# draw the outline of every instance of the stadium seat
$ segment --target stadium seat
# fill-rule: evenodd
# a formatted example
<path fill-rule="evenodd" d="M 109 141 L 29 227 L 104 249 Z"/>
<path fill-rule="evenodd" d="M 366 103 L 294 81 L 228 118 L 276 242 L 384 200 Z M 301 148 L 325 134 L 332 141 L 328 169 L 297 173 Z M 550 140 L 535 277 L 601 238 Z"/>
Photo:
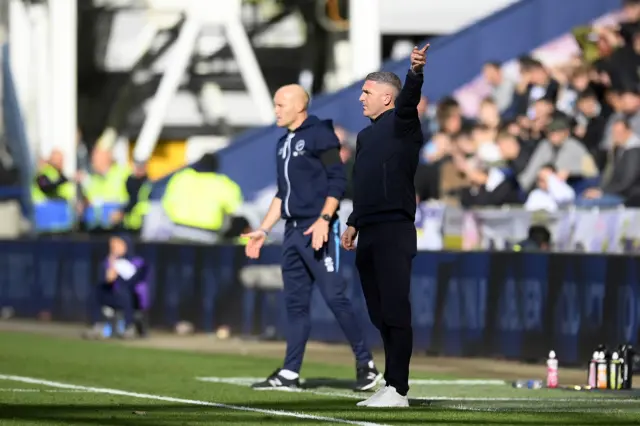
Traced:
<path fill-rule="evenodd" d="M 100 228 L 106 229 L 111 227 L 110 218 L 112 213 L 121 209 L 122 205 L 118 203 L 106 203 L 100 206 L 90 206 L 84 211 L 83 219 L 86 225 L 89 229 Z"/>
<path fill-rule="evenodd" d="M 35 227 L 38 232 L 66 232 L 72 229 L 74 219 L 74 215 L 71 206 L 65 201 L 61 201 L 55 200 L 35 205 L 34 209 L 35 217 Z"/>

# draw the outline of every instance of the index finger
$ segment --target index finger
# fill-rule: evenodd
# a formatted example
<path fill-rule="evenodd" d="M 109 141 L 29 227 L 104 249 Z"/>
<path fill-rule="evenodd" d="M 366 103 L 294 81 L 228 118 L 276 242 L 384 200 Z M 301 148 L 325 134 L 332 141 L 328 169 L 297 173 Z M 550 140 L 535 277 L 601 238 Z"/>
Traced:
<path fill-rule="evenodd" d="M 428 42 L 421 50 L 420 48 L 420 52 L 423 53 L 427 53 L 425 52 L 429 49 L 430 45 Z"/>

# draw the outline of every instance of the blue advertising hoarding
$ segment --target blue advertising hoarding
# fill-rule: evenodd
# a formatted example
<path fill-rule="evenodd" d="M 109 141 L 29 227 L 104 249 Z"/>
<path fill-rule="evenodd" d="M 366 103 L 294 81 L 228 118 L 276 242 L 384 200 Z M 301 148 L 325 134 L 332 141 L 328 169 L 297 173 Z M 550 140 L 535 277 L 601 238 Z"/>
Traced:
<path fill-rule="evenodd" d="M 420 252 L 414 262 L 411 299 L 416 351 L 452 356 L 497 356 L 511 359 L 532 360 L 541 359 L 553 348 L 566 364 L 585 363 L 597 344 L 636 343 L 640 318 L 639 259 L 631 256 L 489 252 L 456 253 Z M 243 288 L 238 275 L 246 265 L 278 265 L 281 247 L 266 246 L 259 261 L 247 261 L 242 247 L 220 246 L 192 246 L 173 244 L 140 244 L 136 251 L 152 265 L 151 290 L 151 320 L 154 327 L 173 327 L 179 320 L 191 321 L 198 330 L 209 332 L 223 324 L 231 327 L 233 333 L 257 334 L 270 324 L 280 337 L 287 333 L 282 294 L 279 290 L 263 291 Z M 107 252 L 106 241 L 74 241 L 43 240 L 39 241 L 0 241 L 0 299 L 0 307 L 11 306 L 19 317 L 34 317 L 44 311 L 51 313 L 53 320 L 87 322 L 95 318 L 94 288 L 100 282 L 99 267 Z M 340 272 L 348 284 L 349 292 L 369 344 L 379 347 L 381 342 L 374 327 L 370 324 L 352 253 L 342 253 Z M 344 342 L 344 337 L 330 310 L 318 292 L 314 290 L 311 307 L 312 339 L 328 342 Z"/>

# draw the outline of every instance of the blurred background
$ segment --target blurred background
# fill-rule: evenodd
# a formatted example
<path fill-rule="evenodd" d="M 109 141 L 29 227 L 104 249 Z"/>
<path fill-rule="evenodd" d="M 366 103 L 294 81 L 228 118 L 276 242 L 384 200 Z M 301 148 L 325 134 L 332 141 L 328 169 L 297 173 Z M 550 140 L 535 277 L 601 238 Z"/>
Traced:
<path fill-rule="evenodd" d="M 416 181 L 421 249 L 510 249 L 527 239 L 530 226 L 542 226 L 550 232 L 550 250 L 626 251 L 635 249 L 640 220 L 634 209 L 640 202 L 639 131 L 640 2 L 630 0 L 565 2 L 500 0 L 471 1 L 299 0 L 193 1 L 149 0 L 7 0 L 0 5 L 0 42 L 2 46 L 2 119 L 0 123 L 0 232 L 9 239 L 24 236 L 101 233 L 124 229 L 146 240 L 233 241 L 244 230 L 257 225 L 275 190 L 275 164 L 270 160 L 280 131 L 273 127 L 272 94 L 281 85 L 298 81 L 312 94 L 311 112 L 332 120 L 343 145 L 342 157 L 349 172 L 358 131 L 366 125 L 358 104 L 360 79 L 372 70 L 385 69 L 404 75 L 411 47 L 428 40 L 432 45 L 420 113 L 423 123 L 424 146 Z M 206 194 L 197 194 L 189 179 L 222 174 Z M 217 211 L 217 218 L 202 223 L 195 211 Z M 186 179 L 173 179 L 186 169 L 197 172 Z M 341 210 L 345 218 L 350 210 L 349 193 Z"/>
<path fill-rule="evenodd" d="M 431 42 L 419 114 L 423 123 L 424 145 L 416 180 L 420 251 L 531 251 L 634 253 L 640 248 L 640 32 L 640 0 L 76 0 L 7 0 L 0 2 L 1 119 L 0 124 L 0 236 L 6 241 L 28 242 L 23 253 L 52 241 L 99 241 L 100 235 L 128 232 L 145 244 L 172 242 L 185 249 L 200 244 L 242 245 L 241 232 L 257 227 L 275 192 L 275 144 L 282 131 L 273 126 L 272 94 L 282 84 L 301 83 L 312 95 L 310 112 L 333 121 L 342 145 L 341 155 L 349 174 L 352 167 L 357 133 L 367 125 L 358 101 L 363 76 L 378 69 L 393 71 L 404 79 L 412 46 Z M 268 268 L 243 275 L 244 284 L 257 280 L 278 287 Z M 343 219 L 349 215 L 351 193 L 347 194 L 339 212 Z M 270 241 L 277 247 L 283 228 L 277 228 Z M 16 264 L 6 252 L 0 258 L 9 267 Z"/>

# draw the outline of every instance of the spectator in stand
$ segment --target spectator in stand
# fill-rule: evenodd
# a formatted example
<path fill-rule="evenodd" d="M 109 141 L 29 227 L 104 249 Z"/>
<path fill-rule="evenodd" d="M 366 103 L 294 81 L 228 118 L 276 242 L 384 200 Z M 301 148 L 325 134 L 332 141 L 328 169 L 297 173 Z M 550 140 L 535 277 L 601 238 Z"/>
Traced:
<path fill-rule="evenodd" d="M 448 134 L 441 132 L 437 132 L 430 141 L 425 144 L 421 152 L 420 161 L 423 164 L 431 164 L 436 162 L 443 158 L 448 154 L 451 142 L 451 138 Z"/>
<path fill-rule="evenodd" d="M 529 228 L 527 239 L 517 244 L 513 248 L 514 251 L 551 251 L 551 233 L 545 226 L 539 225 L 533 225 Z"/>
<path fill-rule="evenodd" d="M 632 42 L 632 38 L 640 21 L 640 0 L 623 0 L 623 11 L 622 9 L 623 17 L 618 28 L 621 35 L 625 42 L 630 44 Z"/>
<path fill-rule="evenodd" d="M 583 179 L 596 177 L 598 172 L 594 159 L 581 142 L 572 137 L 570 133 L 571 125 L 568 119 L 564 117 L 555 117 L 547 129 L 547 138 L 539 143 L 524 171 L 518 175 L 518 179 L 521 188 L 526 191 L 531 190 L 541 169 L 550 164 L 557 170 L 557 176 L 564 181 L 579 181 Z"/>
<path fill-rule="evenodd" d="M 542 210 L 550 212 L 554 212 L 571 204 L 575 199 L 576 195 L 574 190 L 563 180 L 557 174 L 555 168 L 551 165 L 547 165 L 541 169 L 538 175 L 537 186 L 529 195 L 524 206 L 525 210 L 536 211 Z"/>
<path fill-rule="evenodd" d="M 491 97 L 486 97 L 481 103 L 479 108 L 478 117 L 478 122 L 488 127 L 493 131 L 497 132 L 500 126 L 501 122 L 500 110 L 497 104 Z"/>
<path fill-rule="evenodd" d="M 541 99 L 548 99 L 554 106 L 557 100 L 560 86 L 558 82 L 552 78 L 547 70 L 541 62 L 533 59 L 523 59 L 521 66 L 521 78 L 514 99 L 516 115 L 521 116 L 525 116 L 532 118 L 534 113 L 533 108 L 534 103 Z"/>
<path fill-rule="evenodd" d="M 444 98 L 438 105 L 436 115 L 438 126 L 438 130 L 451 136 L 456 134 L 461 131 L 465 123 L 459 103 L 454 98 Z"/>
<path fill-rule="evenodd" d="M 151 190 L 151 185 L 148 181 L 147 168 L 145 163 L 140 164 L 135 164 L 133 168 L 133 172 L 129 175 L 125 183 L 126 190 L 128 195 L 128 200 L 127 204 L 123 206 L 123 209 L 113 212 L 111 218 L 111 222 L 115 224 L 120 224 L 129 232 L 137 233 L 141 231 L 143 217 L 147 212 L 148 200 Z"/>
<path fill-rule="evenodd" d="M 577 102 L 576 126 L 574 127 L 573 134 L 582 141 L 596 161 L 599 171 L 603 170 L 606 157 L 606 153 L 600 146 L 603 138 L 608 117 L 601 104 L 598 100 L 595 91 L 588 89 L 578 95 Z"/>
<path fill-rule="evenodd" d="M 340 143 L 340 156 L 341 160 L 345 166 L 345 171 L 347 182 L 345 192 L 343 199 L 353 200 L 353 195 L 352 176 L 355 159 L 354 153 L 356 148 L 354 138 L 343 128 L 339 126 L 334 126 L 334 131 Z"/>
<path fill-rule="evenodd" d="M 437 124 L 435 121 L 435 108 L 430 104 L 428 99 L 426 96 L 422 96 L 417 108 L 418 110 L 418 115 L 420 119 L 422 126 L 423 139 L 426 141 L 430 140 L 432 136 L 437 130 Z"/>
<path fill-rule="evenodd" d="M 524 171 L 533 153 L 534 147 L 532 144 L 520 141 L 514 134 L 505 130 L 498 135 L 497 144 L 502 157 L 505 162 L 506 169 L 516 177 Z"/>
<path fill-rule="evenodd" d="M 612 102 L 615 113 L 609 119 L 605 128 L 605 136 L 603 142 L 602 148 L 609 150 L 614 146 L 613 139 L 613 126 L 620 118 L 626 118 L 629 122 L 632 129 L 635 134 L 640 134 L 640 93 L 637 88 L 627 87 L 620 91 L 619 98 L 614 94 L 609 95 L 610 101 Z"/>
<path fill-rule="evenodd" d="M 48 161 L 41 164 L 37 173 L 34 184 L 32 186 L 32 196 L 34 203 L 38 204 L 46 202 L 48 200 L 61 200 L 70 201 L 74 199 L 76 195 L 76 189 L 74 183 L 68 180 L 63 171 L 64 155 L 59 149 L 54 149 L 51 153 Z"/>
<path fill-rule="evenodd" d="M 502 65 L 498 62 L 490 61 L 483 66 L 483 75 L 484 79 L 491 88 L 491 93 L 490 97 L 495 103 L 500 113 L 501 114 L 505 113 L 512 104 L 516 83 L 505 77 L 501 69 Z"/>
<path fill-rule="evenodd" d="M 594 206 L 607 207 L 621 205 L 631 199 L 640 196 L 640 138 L 634 132 L 628 120 L 622 118 L 615 121 L 612 127 L 612 133 L 614 148 L 610 150 L 602 181 L 600 188 L 589 188 L 577 202 L 577 206 L 588 207 Z"/>

